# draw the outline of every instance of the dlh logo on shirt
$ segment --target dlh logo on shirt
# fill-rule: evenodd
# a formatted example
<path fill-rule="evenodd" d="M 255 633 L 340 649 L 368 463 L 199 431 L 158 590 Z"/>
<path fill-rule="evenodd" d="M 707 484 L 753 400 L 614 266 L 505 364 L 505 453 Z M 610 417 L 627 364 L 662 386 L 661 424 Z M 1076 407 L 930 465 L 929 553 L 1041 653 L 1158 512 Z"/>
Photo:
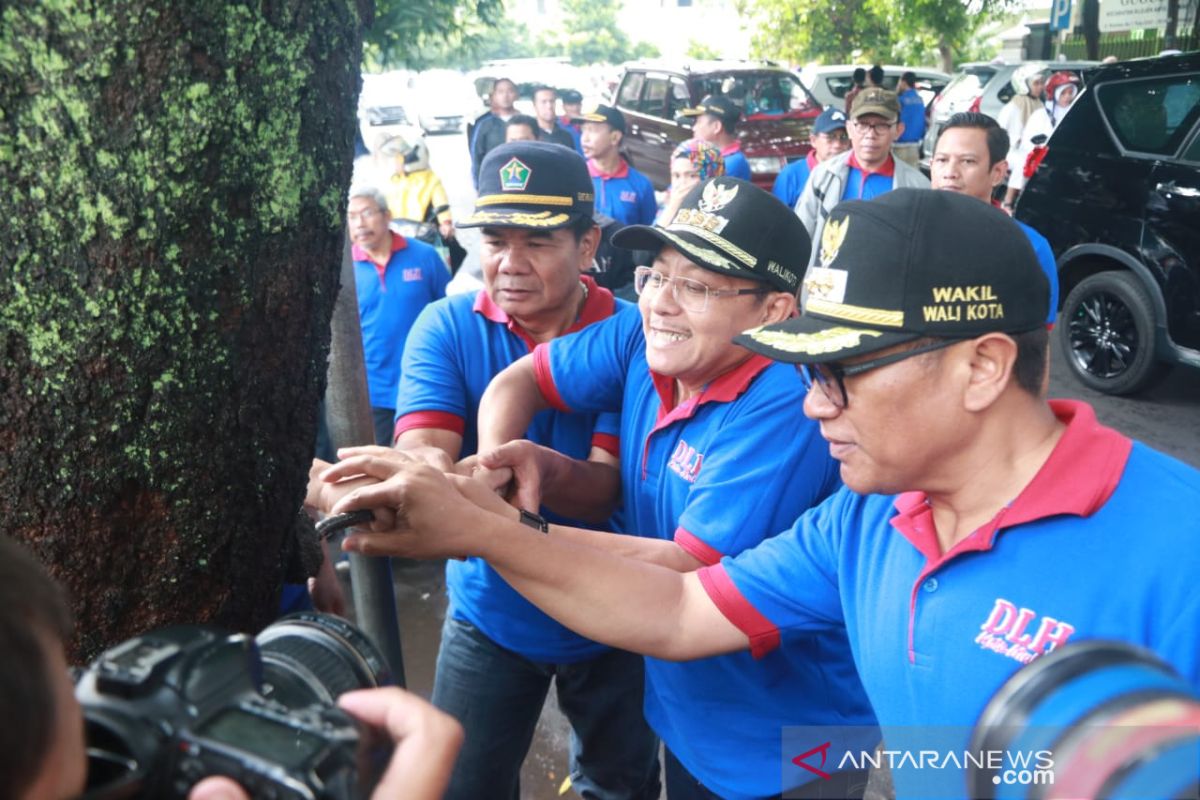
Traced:
<path fill-rule="evenodd" d="M 681 439 L 669 460 L 668 467 L 687 482 L 694 483 L 701 469 L 704 456 Z"/>
<path fill-rule="evenodd" d="M 981 633 L 974 639 L 981 647 L 1013 659 L 1023 664 L 1028 664 L 1036 658 L 1066 643 L 1075 630 L 1074 626 L 1049 616 L 1042 616 L 1034 634 L 1026 632 L 1031 622 L 1038 618 L 1037 611 L 1025 608 L 1018 608 L 1015 604 L 998 597 L 990 614 L 981 626 Z"/>

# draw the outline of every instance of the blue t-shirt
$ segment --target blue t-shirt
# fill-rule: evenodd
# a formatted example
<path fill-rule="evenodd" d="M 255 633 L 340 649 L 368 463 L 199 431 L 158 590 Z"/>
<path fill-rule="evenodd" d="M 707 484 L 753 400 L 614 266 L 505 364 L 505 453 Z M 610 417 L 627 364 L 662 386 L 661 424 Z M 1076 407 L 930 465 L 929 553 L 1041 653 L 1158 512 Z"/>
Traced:
<path fill-rule="evenodd" d="M 478 404 L 485 388 L 496 374 L 532 350 L 535 342 L 482 291 L 475 294 L 454 295 L 429 306 L 414 323 L 404 355 L 403 377 L 396 403 L 396 435 L 410 429 L 433 428 L 451 430 L 463 436 L 462 457 L 476 453 Z M 447 590 L 452 616 L 471 622 L 494 642 L 531 660 L 553 663 L 570 663 L 594 657 L 608 648 L 571 632 L 529 603 L 480 558 L 447 562 Z M 526 438 L 577 459 L 586 459 L 593 445 L 616 451 L 617 415 L 571 414 L 547 411 L 537 414 L 526 432 Z M 573 331 L 615 314 L 637 312 L 634 308 L 584 277 L 590 293 Z M 577 527 L 594 527 L 578 521 L 560 518 L 543 508 L 546 518 Z"/>
<path fill-rule="evenodd" d="M 574 126 L 558 121 L 556 124 L 567 132 L 572 138 L 574 144 L 574 148 L 581 156 L 584 155 L 581 142 L 581 131 Z"/>
<path fill-rule="evenodd" d="M 899 121 L 904 124 L 904 132 L 895 140 L 900 143 L 910 143 L 919 142 L 924 138 L 926 127 L 925 105 L 918 92 L 914 89 L 909 89 L 899 95 L 900 113 Z"/>
<path fill-rule="evenodd" d="M 755 356 L 710 383 L 700 395 L 668 411 L 674 380 L 649 372 L 640 315 L 620 315 L 535 349 L 535 369 L 543 394 L 555 407 L 588 413 L 621 408 L 621 483 L 629 532 L 673 541 L 705 565 L 752 547 L 829 494 L 841 481 L 816 424 L 796 412 L 804 391 L 794 368 Z M 738 800 L 774 795 L 814 777 L 797 774 L 794 783 L 781 787 L 780 739 L 782 726 L 843 722 L 872 726 L 873 717 L 852 666 L 847 642 L 839 633 L 787 636 L 781 649 L 757 663 L 747 652 L 681 663 L 646 658 L 645 719 L 689 771 L 720 796 Z"/>
<path fill-rule="evenodd" d="M 400 377 L 402 355 L 408 334 L 418 315 L 426 305 L 445 296 L 445 289 L 450 279 L 449 271 L 436 250 L 428 244 L 392 233 L 392 254 L 383 270 L 358 246 L 352 248 L 357 296 L 370 401 L 372 408 L 393 408 Z"/>
<path fill-rule="evenodd" d="M 739 178 L 749 181 L 751 180 L 751 170 L 747 160 L 741 150 L 740 142 L 733 142 L 726 148 L 722 150 L 722 154 L 724 162 L 725 174 L 732 177 Z"/>
<path fill-rule="evenodd" d="M 588 169 L 592 177 L 595 195 L 595 212 L 609 216 L 624 225 L 642 224 L 649 225 L 653 223 L 657 210 L 653 186 L 647 178 L 622 159 L 617 170 L 611 174 L 600 173 L 593 160 L 588 162 Z"/>
<path fill-rule="evenodd" d="M 778 175 L 772 189 L 773 194 L 790 208 L 794 208 L 798 201 L 808 180 L 812 168 L 817 163 L 815 154 L 810 151 L 807 156 L 786 166 Z"/>
<path fill-rule="evenodd" d="M 1059 292 L 1059 280 L 1057 274 L 1056 262 L 1048 241 L 1038 232 L 1021 221 L 1014 219 L 1028 237 L 1040 264 L 1049 282 L 1050 298 L 1047 325 L 1053 325 L 1057 316 Z"/>
<path fill-rule="evenodd" d="M 1025 663 L 1064 644 L 1094 638 L 1123 640 L 1151 649 L 1200 690 L 1200 592 L 1195 591 L 1195 576 L 1200 573 L 1200 519 L 1192 511 L 1200 506 L 1200 472 L 1099 425 L 1089 405 L 1072 401 L 1051 401 L 1056 414 L 1068 427 L 1048 460 L 1028 486 L 992 520 L 942 555 L 924 493 L 861 496 L 844 489 L 798 520 L 791 530 L 740 556 L 703 570 L 699 576 L 714 603 L 747 634 L 754 653 L 768 653 L 788 632 L 848 629 L 858 668 L 891 750 L 900 742 L 915 751 L 914 735 L 954 729 L 964 737 L 1000 685 Z M 898 770 L 892 764 L 897 797 L 963 797 L 964 775 L 956 769 Z M 949 746 L 961 752 L 968 743 L 960 739 Z"/>

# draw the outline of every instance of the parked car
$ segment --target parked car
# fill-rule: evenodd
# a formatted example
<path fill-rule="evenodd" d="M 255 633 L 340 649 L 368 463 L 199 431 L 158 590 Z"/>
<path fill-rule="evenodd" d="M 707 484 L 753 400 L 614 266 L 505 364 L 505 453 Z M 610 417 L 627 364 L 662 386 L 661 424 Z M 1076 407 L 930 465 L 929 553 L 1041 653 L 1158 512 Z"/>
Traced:
<path fill-rule="evenodd" d="M 934 100 L 929 109 L 929 121 L 922 149 L 927 158 L 932 154 L 941 128 L 953 113 L 969 111 L 983 113 L 996 118 L 1015 92 L 1010 82 L 1014 72 L 1023 62 L 1008 63 L 994 62 L 970 62 L 962 65 L 949 83 Z M 1100 63 L 1095 61 L 1063 61 L 1059 62 L 1047 62 L 1048 71 L 1068 70 L 1080 74 Z M 928 173 L 928 164 L 923 162 L 924 169 Z"/>
<path fill-rule="evenodd" d="M 477 107 L 478 103 L 472 82 L 460 73 L 452 70 L 431 70 L 420 73 L 413 82 L 412 106 L 417 118 L 412 122 L 418 124 L 425 133 L 455 133 L 461 131 L 468 114 L 472 114 L 471 119 L 478 115 Z"/>
<path fill-rule="evenodd" d="M 769 190 L 780 170 L 789 162 L 807 156 L 812 123 L 822 110 L 819 103 L 791 71 L 763 62 L 735 61 L 700 61 L 685 63 L 655 61 L 626 64 L 615 97 L 616 107 L 625 115 L 627 130 L 624 147 L 634 164 L 661 191 L 669 184 L 669 157 L 678 143 L 692 137 L 692 118 L 680 116 L 683 110 L 695 107 L 708 95 L 728 95 L 744 114 L 736 131 L 755 183 Z"/>
<path fill-rule="evenodd" d="M 1049 138 L 1044 156 L 1019 199 L 1015 216 L 1044 234 L 1056 255 L 1063 301 L 1056 331 L 1072 373 L 1085 385 L 1108 394 L 1130 394 L 1148 385 L 1174 363 L 1200 367 L 1200 53 L 1123 62 L 1089 72 L 1088 85 Z"/>
<path fill-rule="evenodd" d="M 852 75 L 856 68 L 868 69 L 871 65 L 824 65 L 806 67 L 799 71 L 800 80 L 823 106 L 843 107 L 846 95 L 853 84 Z M 927 108 L 935 97 L 948 85 L 952 78 L 949 74 L 928 68 L 884 65 L 884 88 L 894 91 L 900 77 L 904 72 L 911 71 L 916 75 L 917 81 L 916 89 Z"/>

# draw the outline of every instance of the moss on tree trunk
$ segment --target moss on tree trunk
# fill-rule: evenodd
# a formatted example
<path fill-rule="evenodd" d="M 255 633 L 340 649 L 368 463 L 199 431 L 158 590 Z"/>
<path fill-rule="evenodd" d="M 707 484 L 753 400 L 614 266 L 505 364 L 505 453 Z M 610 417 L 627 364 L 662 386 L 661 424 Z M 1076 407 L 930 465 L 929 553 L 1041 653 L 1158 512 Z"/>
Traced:
<path fill-rule="evenodd" d="M 209 621 L 239 629 L 256 629 L 273 614 L 282 575 L 281 553 L 292 530 L 311 454 L 341 252 L 342 218 L 352 159 L 364 2 L 327 0 L 162 3 L 151 0 L 58 0 L 9 4 L 0 13 L 0 325 L 0 531 L 28 542 L 71 592 L 77 617 L 77 659 L 152 626 L 175 621 Z"/>

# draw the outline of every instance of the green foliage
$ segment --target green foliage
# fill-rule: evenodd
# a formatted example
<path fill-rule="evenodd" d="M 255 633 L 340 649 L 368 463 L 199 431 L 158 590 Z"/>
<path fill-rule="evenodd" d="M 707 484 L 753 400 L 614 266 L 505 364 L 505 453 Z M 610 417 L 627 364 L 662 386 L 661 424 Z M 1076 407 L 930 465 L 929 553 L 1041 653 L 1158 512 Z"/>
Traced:
<path fill-rule="evenodd" d="M 643 42 L 633 44 L 617 24 L 617 15 L 621 6 L 621 0 L 562 0 L 562 7 L 565 17 L 564 52 L 576 66 L 603 63 L 617 64 L 635 58 L 650 57 L 658 54 L 658 49 L 651 44 Z"/>
<path fill-rule="evenodd" d="M 716 59 L 720 57 L 720 52 L 709 44 L 697 40 L 693 38 L 689 40 L 688 46 L 686 52 L 687 57 L 699 60 L 705 60 Z"/>
<path fill-rule="evenodd" d="M 927 64 L 952 60 L 962 61 L 985 54 L 987 45 L 978 42 L 978 33 L 985 24 L 1015 5 L 1016 0 L 740 0 L 738 10 L 753 21 L 752 51 L 755 56 L 784 60 L 799 64 L 814 61 L 825 63 L 874 63 Z"/>
<path fill-rule="evenodd" d="M 365 34 L 364 64 L 373 71 L 403 67 L 421 69 L 432 66 L 450 65 L 450 54 L 465 48 L 470 51 L 485 37 L 488 30 L 502 25 L 504 21 L 504 0 L 375 0 L 375 18 Z"/>

